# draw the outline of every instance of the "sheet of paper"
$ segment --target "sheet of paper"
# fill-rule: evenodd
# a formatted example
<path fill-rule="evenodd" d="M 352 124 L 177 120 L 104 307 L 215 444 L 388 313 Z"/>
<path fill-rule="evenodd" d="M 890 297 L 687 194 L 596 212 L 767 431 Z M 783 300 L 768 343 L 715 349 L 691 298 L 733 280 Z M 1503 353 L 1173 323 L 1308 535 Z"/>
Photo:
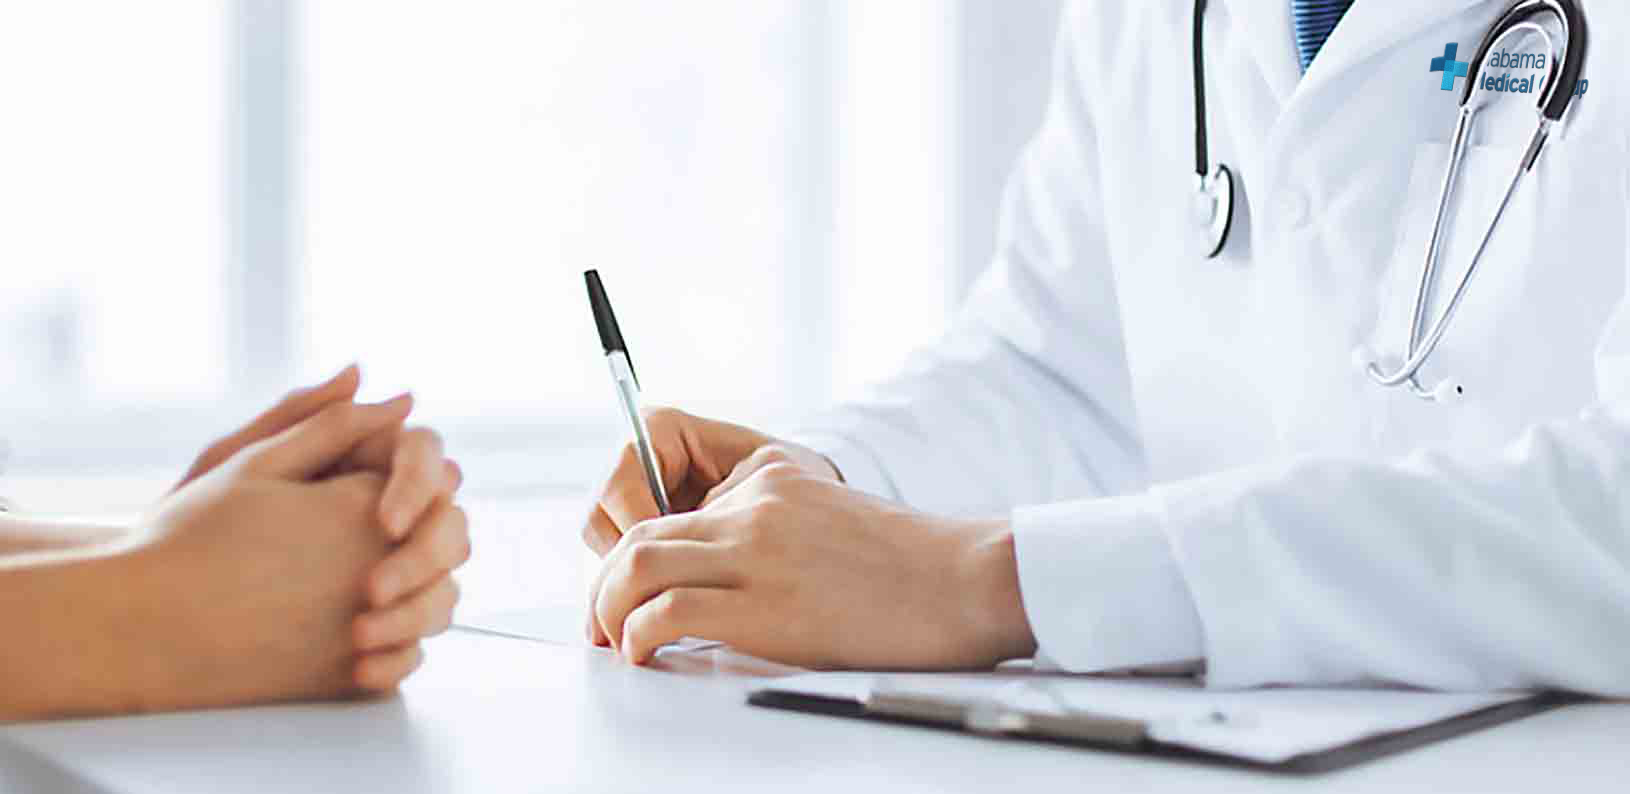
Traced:
<path fill-rule="evenodd" d="M 779 680 L 769 689 L 861 701 L 874 691 L 996 703 L 1014 708 L 1051 713 L 1079 711 L 1144 721 L 1152 740 L 1267 763 L 1279 763 L 1300 755 L 1332 749 L 1378 734 L 1408 730 L 1529 696 L 1525 693 L 1439 693 L 1387 688 L 1281 688 L 1239 691 L 1208 690 L 1192 678 L 1137 678 L 1052 675 L 1020 672 L 983 674 L 894 674 L 848 673 L 810 674 Z"/>

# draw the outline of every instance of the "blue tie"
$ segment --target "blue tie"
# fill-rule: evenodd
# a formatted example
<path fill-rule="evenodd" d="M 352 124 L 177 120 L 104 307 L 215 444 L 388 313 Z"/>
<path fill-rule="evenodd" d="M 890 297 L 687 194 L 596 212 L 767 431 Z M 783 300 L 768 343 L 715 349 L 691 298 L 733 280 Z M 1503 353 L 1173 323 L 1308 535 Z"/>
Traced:
<path fill-rule="evenodd" d="M 1307 70 L 1312 62 L 1354 0 L 1291 0 L 1296 40 L 1303 72 Z"/>

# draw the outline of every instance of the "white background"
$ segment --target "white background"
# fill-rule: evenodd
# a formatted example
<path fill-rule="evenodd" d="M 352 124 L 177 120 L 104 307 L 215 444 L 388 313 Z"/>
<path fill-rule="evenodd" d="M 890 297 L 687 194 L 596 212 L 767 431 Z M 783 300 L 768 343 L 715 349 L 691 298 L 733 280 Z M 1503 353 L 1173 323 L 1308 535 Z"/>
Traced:
<path fill-rule="evenodd" d="M 110 0 L 0 4 L 0 218 L 0 434 L 11 450 L 4 478 L 175 471 L 201 445 L 288 389 L 360 360 L 370 398 L 412 388 L 423 420 L 444 429 L 452 450 L 493 481 L 580 486 L 601 474 L 592 461 L 622 436 L 580 284 L 585 266 L 603 271 L 650 399 L 776 428 L 887 371 L 942 328 L 964 286 L 989 256 L 1001 178 L 1040 117 L 1057 3 L 966 0 L 891 2 L 582 0 L 437 2 L 228 0 L 134 4 Z M 132 497 L 90 497 L 68 488 L 38 507 L 79 511 L 131 507 Z"/>

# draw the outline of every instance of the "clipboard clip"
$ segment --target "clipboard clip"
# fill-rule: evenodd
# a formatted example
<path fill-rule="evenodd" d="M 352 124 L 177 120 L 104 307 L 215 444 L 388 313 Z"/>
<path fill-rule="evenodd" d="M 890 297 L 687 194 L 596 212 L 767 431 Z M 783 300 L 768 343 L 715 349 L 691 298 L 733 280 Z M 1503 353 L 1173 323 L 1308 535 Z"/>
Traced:
<path fill-rule="evenodd" d="M 1137 748 L 1147 740 L 1147 724 L 1141 721 L 1074 711 L 1062 714 L 1051 714 L 1015 708 L 993 701 L 964 701 L 916 695 L 873 692 L 862 703 L 864 710 L 871 715 L 956 728 L 978 734 L 1039 739 L 1072 743 Z"/>

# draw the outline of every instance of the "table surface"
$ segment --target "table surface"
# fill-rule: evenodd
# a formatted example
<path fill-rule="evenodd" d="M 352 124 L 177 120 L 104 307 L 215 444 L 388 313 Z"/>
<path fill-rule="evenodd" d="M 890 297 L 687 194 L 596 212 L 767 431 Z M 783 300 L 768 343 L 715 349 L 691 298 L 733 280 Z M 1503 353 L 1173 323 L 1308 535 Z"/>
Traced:
<path fill-rule="evenodd" d="M 427 643 L 428 661 L 397 696 L 381 700 L 0 726 L 0 791 L 127 792 L 313 791 L 496 792 L 559 788 L 612 791 L 832 791 L 855 785 L 862 791 L 1013 791 L 1018 785 L 1075 789 L 1102 783 L 1118 791 L 1318 790 L 1322 792 L 1472 791 L 1485 793 L 1545 790 L 1623 791 L 1630 768 L 1630 704 L 1576 705 L 1324 776 L 1301 778 L 1180 761 L 1000 740 L 749 707 L 744 693 L 775 667 L 719 650 L 662 655 L 661 669 L 632 669 L 607 651 L 582 646 L 580 600 L 590 567 L 574 531 L 587 497 L 569 488 L 529 492 L 479 496 L 469 499 L 477 553 L 460 578 L 467 596 L 458 613 L 464 623 L 509 614 L 509 624 L 552 643 L 457 630 Z"/>
<path fill-rule="evenodd" d="M 456 631 L 429 642 L 427 665 L 395 697 L 367 702 L 284 706 L 0 727 L 0 789 L 139 792 L 291 791 L 498 792 L 568 787 L 575 790 L 760 791 L 835 791 L 848 786 L 895 791 L 1012 791 L 1019 780 L 1044 788 L 1104 783 L 1119 791 L 1318 790 L 1322 792 L 1474 791 L 1538 791 L 1562 784 L 1574 791 L 1621 791 L 1630 765 L 1630 704 L 1594 704 L 1573 706 L 1332 774 L 1305 779 L 1189 762 L 992 739 L 748 707 L 743 695 L 757 681 L 751 661 L 720 650 L 671 655 L 660 669 L 631 668 L 603 650 Z"/>

